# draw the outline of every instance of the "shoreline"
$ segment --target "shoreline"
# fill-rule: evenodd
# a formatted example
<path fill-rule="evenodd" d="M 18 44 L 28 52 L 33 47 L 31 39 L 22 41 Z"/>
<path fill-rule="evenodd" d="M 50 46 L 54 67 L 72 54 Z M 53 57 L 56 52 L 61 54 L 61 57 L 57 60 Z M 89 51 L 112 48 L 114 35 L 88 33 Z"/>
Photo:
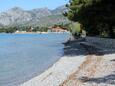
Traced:
<path fill-rule="evenodd" d="M 12 34 L 42 34 L 55 33 L 69 33 L 69 31 L 65 31 L 67 32 L 16 32 Z"/>
<path fill-rule="evenodd" d="M 12 33 L 15 34 L 47 34 L 49 32 L 14 32 L 16 33 Z"/>
<path fill-rule="evenodd" d="M 68 78 L 70 74 L 75 72 L 78 67 L 79 69 L 79 67 L 84 60 L 85 62 L 85 56 L 77 56 L 79 57 L 75 56 L 77 57 L 63 57 L 58 61 L 51 67 L 47 70 L 41 74 L 35 77 L 28 81 L 23 83 L 24 84 L 18 85 L 21 86 L 39 86 L 37 85 L 42 86 L 59 86 L 63 81 L 67 79 L 67 76 Z M 77 61 L 79 62 L 76 62 Z"/>
<path fill-rule="evenodd" d="M 18 85 L 21 86 L 57 86 L 115 86 L 115 53 L 111 51 L 112 49 L 107 50 L 103 48 L 104 49 L 99 49 L 101 46 L 99 48 L 99 46 L 91 44 L 89 41 L 85 43 L 85 41 L 79 40 L 74 40 L 63 44 L 65 45 L 64 52 L 64 56 L 59 59 L 54 65 L 40 75 L 37 76 L 28 81 L 23 83 L 24 84 Z"/>
<path fill-rule="evenodd" d="M 88 54 L 85 61 L 80 65 L 79 69 L 76 69 L 76 71 L 70 75 L 69 76 L 64 82 L 59 85 L 60 86 L 115 86 L 115 48 L 113 43 L 115 42 L 115 40 L 112 40 L 112 42 L 110 38 L 110 40 L 108 39 L 101 39 L 104 40 L 100 42 L 100 39 L 95 40 L 97 39 L 91 40 L 93 39 L 88 40 L 88 37 L 85 42 L 81 42 L 82 46 L 84 46 L 88 52 Z M 108 41 L 109 40 L 109 42 L 106 42 L 104 46 L 103 47 L 103 42 L 104 41 Z"/>
<path fill-rule="evenodd" d="M 42 86 L 59 86 L 62 82 L 68 78 L 71 73 L 74 73 L 85 60 L 86 58 L 86 54 L 85 56 L 84 51 L 82 52 L 80 51 L 79 50 L 81 47 L 81 46 L 79 47 L 78 51 L 79 51 L 77 54 L 79 53 L 79 55 L 78 56 L 74 55 L 76 52 L 72 52 L 69 50 L 72 49 L 67 46 L 71 46 L 76 49 L 78 48 L 71 45 L 74 45 L 72 44 L 76 45 L 76 44 L 76 42 L 71 42 L 73 43 L 65 43 L 64 52 L 64 56 L 63 56 L 55 63 L 54 63 L 52 67 L 51 67 L 41 74 L 33 78 L 28 81 L 23 83 L 24 84 L 18 85 L 21 86 L 39 86 L 37 85 Z M 80 45 L 78 44 L 77 44 L 78 47 Z M 71 52 L 71 54 L 69 53 Z"/>

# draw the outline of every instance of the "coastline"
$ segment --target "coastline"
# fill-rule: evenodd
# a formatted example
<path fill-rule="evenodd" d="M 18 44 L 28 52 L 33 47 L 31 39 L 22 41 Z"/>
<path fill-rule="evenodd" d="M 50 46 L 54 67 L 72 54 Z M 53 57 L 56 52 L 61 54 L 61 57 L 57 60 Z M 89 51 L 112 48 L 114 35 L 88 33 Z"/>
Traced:
<path fill-rule="evenodd" d="M 84 51 L 82 52 L 80 51 L 79 50 L 81 47 L 78 43 L 77 46 L 80 46 L 78 50 L 77 48 L 78 47 L 74 47 L 76 44 L 78 42 L 72 42 L 70 43 L 65 43 L 64 54 L 64 56 L 59 59 L 54 65 L 47 70 L 41 74 L 35 77 L 28 81 L 23 83 L 24 84 L 18 85 L 21 86 L 39 86 L 37 85 L 42 86 L 59 86 L 62 82 L 68 78 L 71 73 L 74 73 L 85 60 L 86 58 Z M 76 48 L 74 49 L 78 51 L 77 55 L 78 53 L 78 56 L 75 55 L 76 52 L 75 53 L 73 49 L 71 53 L 70 49 L 71 50 L 71 47 L 72 47 L 74 48 Z M 72 46 L 70 47 L 69 46 L 70 46 Z"/>
<path fill-rule="evenodd" d="M 84 46 L 88 52 L 87 55 L 86 59 L 79 67 L 79 69 L 75 69 L 77 70 L 69 76 L 64 82 L 59 85 L 60 86 L 115 86 L 115 44 L 115 40 L 111 39 L 99 38 L 93 38 L 89 37 L 91 38 L 86 38 L 86 41 L 85 42 L 81 42 L 82 46 Z"/>
<path fill-rule="evenodd" d="M 43 73 L 41 75 L 37 76 L 34 78 L 18 86 L 21 86 L 57 86 L 115 86 L 115 56 L 114 51 L 112 52 L 111 50 L 113 49 L 107 49 L 107 51 L 104 47 L 102 50 L 96 48 L 99 46 L 95 46 L 93 45 L 89 42 L 85 43 L 84 41 L 80 40 L 72 40 L 74 41 L 69 41 L 66 43 L 63 44 L 65 45 L 64 52 L 64 56 L 51 67 Z M 82 43 L 84 44 L 81 44 Z"/>
<path fill-rule="evenodd" d="M 81 56 L 77 56 L 79 57 L 63 57 L 50 68 L 40 75 L 35 77 L 35 78 L 32 79 L 26 82 L 21 85 L 18 86 L 39 86 L 37 85 L 42 86 L 59 86 L 63 81 L 67 79 L 67 76 L 68 78 L 70 74 L 75 72 L 78 67 L 80 66 L 83 61 L 85 61 L 85 56 L 81 58 Z"/>
<path fill-rule="evenodd" d="M 68 31 L 64 32 L 16 32 L 12 34 L 42 34 L 55 33 L 71 33 Z"/>
<path fill-rule="evenodd" d="M 12 33 L 15 34 L 47 34 L 49 32 L 14 32 L 16 33 Z"/>

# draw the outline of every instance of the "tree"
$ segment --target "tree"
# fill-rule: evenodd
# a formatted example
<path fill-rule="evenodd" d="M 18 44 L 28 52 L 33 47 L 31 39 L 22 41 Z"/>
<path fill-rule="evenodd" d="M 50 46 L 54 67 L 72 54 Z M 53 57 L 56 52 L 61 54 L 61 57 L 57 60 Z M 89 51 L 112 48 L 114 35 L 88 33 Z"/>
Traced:
<path fill-rule="evenodd" d="M 40 30 L 39 26 L 38 26 L 34 27 L 35 28 L 31 31 L 35 32 L 40 31 Z"/>
<path fill-rule="evenodd" d="M 65 16 L 72 21 L 76 22 L 77 21 L 84 25 L 89 35 L 100 35 L 104 32 L 106 32 L 110 37 L 115 38 L 115 9 L 114 11 L 115 5 L 115 1 L 113 0 L 70 0 L 69 4 L 65 5 L 69 8 L 69 11 L 64 13 Z"/>

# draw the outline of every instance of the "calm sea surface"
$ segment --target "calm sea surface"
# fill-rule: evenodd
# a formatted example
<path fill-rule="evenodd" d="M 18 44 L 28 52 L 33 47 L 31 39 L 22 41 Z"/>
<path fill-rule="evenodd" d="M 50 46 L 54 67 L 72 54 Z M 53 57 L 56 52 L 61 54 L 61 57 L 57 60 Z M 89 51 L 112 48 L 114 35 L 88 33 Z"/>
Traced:
<path fill-rule="evenodd" d="M 69 37 L 69 34 L 67 33 L 50 33 L 48 34 L 0 34 L 0 86 L 16 86 L 19 84 L 24 82 L 41 73 L 51 66 L 54 63 L 63 55 L 63 49 L 64 45 L 62 43 L 67 41 Z"/>

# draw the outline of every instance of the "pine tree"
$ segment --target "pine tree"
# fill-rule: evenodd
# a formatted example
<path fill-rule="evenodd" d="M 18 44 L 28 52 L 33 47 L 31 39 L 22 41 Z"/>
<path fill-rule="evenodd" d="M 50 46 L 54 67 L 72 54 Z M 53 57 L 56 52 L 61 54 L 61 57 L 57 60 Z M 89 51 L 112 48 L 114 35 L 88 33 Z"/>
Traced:
<path fill-rule="evenodd" d="M 68 18 L 68 19 L 75 22 L 77 21 L 84 25 L 90 36 L 91 35 L 100 35 L 104 32 L 105 32 L 111 37 L 115 38 L 115 9 L 114 11 L 115 7 L 115 1 L 113 0 L 71 0 L 68 2 L 70 3 L 65 6 L 69 8 L 69 11 L 63 14 Z"/>

